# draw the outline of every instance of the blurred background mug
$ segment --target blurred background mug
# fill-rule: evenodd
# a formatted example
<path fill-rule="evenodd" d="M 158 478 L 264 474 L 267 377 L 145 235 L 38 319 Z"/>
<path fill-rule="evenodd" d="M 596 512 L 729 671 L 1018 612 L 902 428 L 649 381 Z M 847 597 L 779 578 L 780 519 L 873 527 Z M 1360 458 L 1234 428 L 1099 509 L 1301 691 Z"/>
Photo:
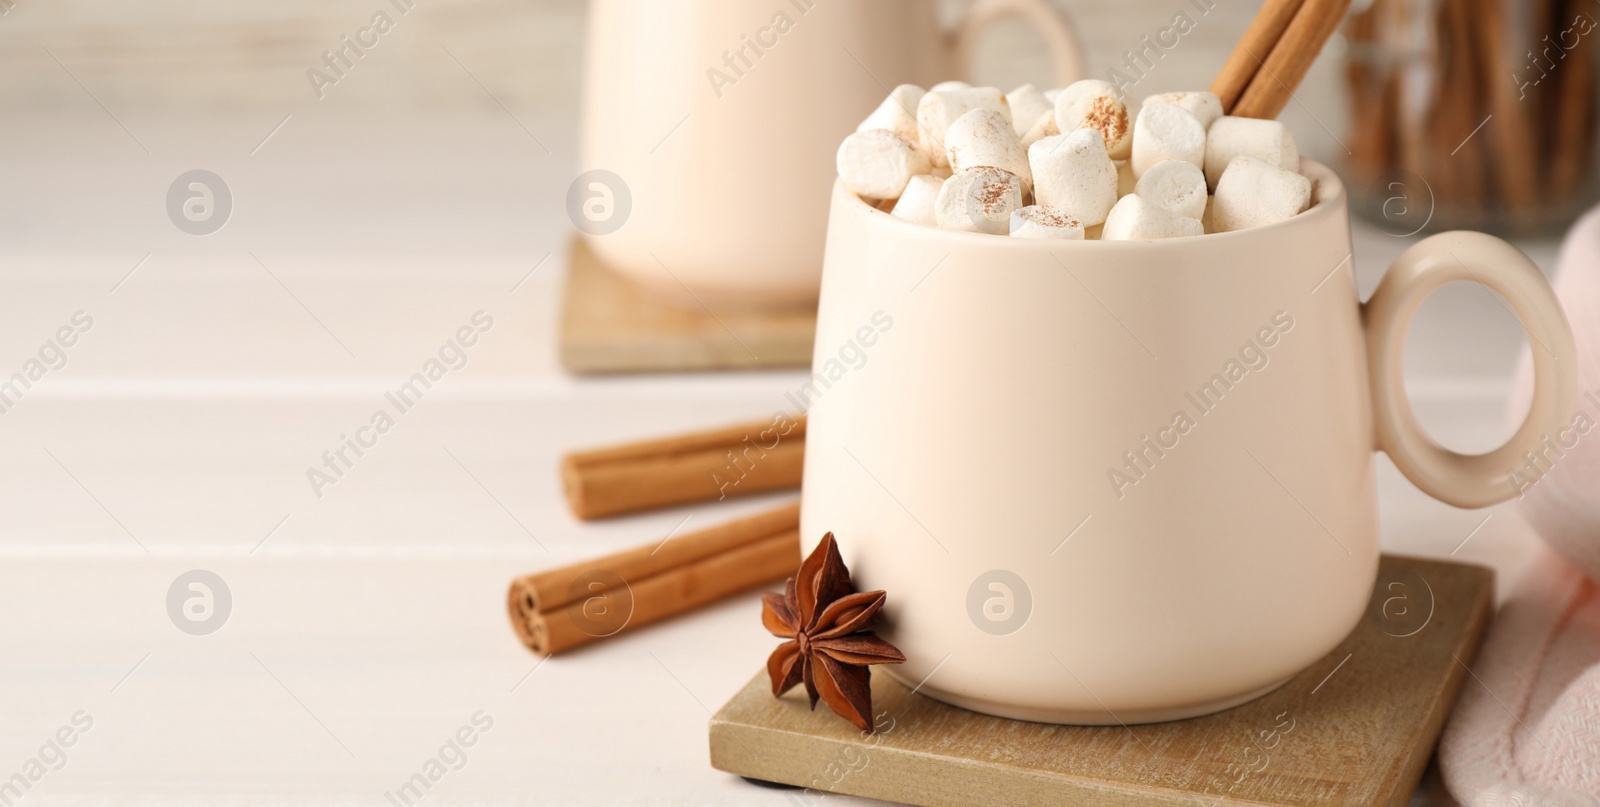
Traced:
<path fill-rule="evenodd" d="M 1052 52 L 1059 86 L 1082 76 L 1081 52 L 1071 24 L 1049 0 L 978 0 L 953 32 L 943 29 L 933 0 L 766 0 L 592 0 L 590 7 L 580 175 L 568 193 L 568 210 L 601 261 L 644 287 L 661 290 L 663 299 L 684 299 L 685 289 L 701 302 L 733 306 L 805 306 L 816 302 L 835 152 L 842 139 L 900 82 L 923 85 L 968 77 L 978 37 L 994 20 L 1019 16 L 1041 35 Z"/>

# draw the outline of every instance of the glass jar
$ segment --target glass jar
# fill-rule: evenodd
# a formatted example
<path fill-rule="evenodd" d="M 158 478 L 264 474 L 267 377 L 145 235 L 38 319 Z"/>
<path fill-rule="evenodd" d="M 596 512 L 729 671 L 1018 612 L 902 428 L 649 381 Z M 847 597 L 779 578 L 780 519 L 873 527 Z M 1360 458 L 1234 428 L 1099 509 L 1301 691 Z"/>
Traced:
<path fill-rule="evenodd" d="M 1450 229 L 1476 229 L 1514 236 L 1553 231 L 1570 222 L 1598 197 L 1595 167 L 1596 101 L 1595 40 L 1600 37 L 1600 7 L 1591 0 L 1371 0 L 1352 15 L 1344 31 L 1348 42 L 1345 70 L 1350 104 L 1344 170 L 1356 209 L 1394 234 Z"/>

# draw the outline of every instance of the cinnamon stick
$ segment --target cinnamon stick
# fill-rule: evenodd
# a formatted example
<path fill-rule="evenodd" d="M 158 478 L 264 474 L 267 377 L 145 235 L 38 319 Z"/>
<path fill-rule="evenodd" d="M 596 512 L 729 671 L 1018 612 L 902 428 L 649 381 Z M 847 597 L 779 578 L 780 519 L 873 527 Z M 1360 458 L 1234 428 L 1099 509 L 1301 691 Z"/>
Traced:
<path fill-rule="evenodd" d="M 1551 199 L 1557 204 L 1571 204 L 1588 174 L 1588 153 L 1593 141 L 1594 67 L 1592 37 L 1584 36 L 1566 53 L 1558 80 L 1555 96 L 1548 104 L 1547 120 L 1552 121 L 1549 185 Z M 1575 0 L 1560 4 L 1552 39 L 1561 39 L 1563 27 L 1573 24 L 1583 10 Z"/>
<path fill-rule="evenodd" d="M 1390 107 L 1385 89 L 1389 71 L 1375 67 L 1369 59 L 1352 58 L 1344 65 L 1351 111 L 1349 117 L 1352 122 L 1347 142 L 1350 155 L 1347 163 L 1358 185 L 1366 186 L 1376 181 L 1388 166 L 1392 150 L 1393 128 L 1389 123 Z M 1378 31 L 1378 17 L 1386 0 L 1374 0 L 1373 5 L 1351 19 L 1349 35 L 1353 47 L 1371 47 Z"/>
<path fill-rule="evenodd" d="M 1441 44 L 1436 55 L 1437 68 L 1433 78 L 1435 103 L 1418 114 L 1427 114 L 1426 122 L 1406 128 L 1414 140 L 1429 141 L 1427 150 L 1412 157 L 1427 169 L 1416 172 L 1427 177 L 1437 198 L 1456 210 L 1482 210 L 1490 202 L 1489 177 L 1484 168 L 1487 161 L 1482 148 L 1485 141 L 1472 135 L 1484 117 L 1478 105 L 1485 93 L 1483 85 L 1486 78 L 1481 75 L 1482 64 L 1476 55 L 1472 31 L 1473 21 L 1470 0 L 1444 0 L 1437 13 L 1435 22 Z"/>
<path fill-rule="evenodd" d="M 1266 119 L 1275 119 L 1291 99 L 1292 94 L 1348 11 L 1352 0 L 1305 0 L 1275 43 L 1230 113 L 1236 116 Z"/>
<path fill-rule="evenodd" d="M 1226 113 L 1232 115 L 1235 104 L 1302 5 L 1303 0 L 1266 0 L 1229 56 L 1212 85 L 1211 92 L 1218 96 Z"/>
<path fill-rule="evenodd" d="M 517 636 L 533 651 L 547 656 L 622 633 L 792 575 L 800 560 L 798 502 L 763 513 L 581 563 L 516 578 L 508 589 L 508 612 Z"/>
<path fill-rule="evenodd" d="M 565 495 L 573 514 L 585 520 L 674 505 L 799 486 L 803 467 L 805 423 L 804 414 L 792 419 L 780 413 L 768 421 L 750 423 L 681 436 L 568 454 L 563 459 L 561 470 Z"/>
<path fill-rule="evenodd" d="M 1505 212 L 1521 227 L 1530 219 L 1529 209 L 1536 201 L 1538 172 L 1534 163 L 1538 157 L 1532 125 L 1521 108 L 1517 89 L 1511 81 L 1502 79 L 1489 82 L 1487 96 L 1492 122 L 1485 116 L 1485 134 L 1495 152 L 1490 163 Z M 1484 73 L 1492 77 L 1510 76 L 1513 69 L 1502 35 L 1505 29 L 1504 9 L 1498 1 L 1478 0 L 1475 4 L 1475 52 L 1484 59 Z"/>

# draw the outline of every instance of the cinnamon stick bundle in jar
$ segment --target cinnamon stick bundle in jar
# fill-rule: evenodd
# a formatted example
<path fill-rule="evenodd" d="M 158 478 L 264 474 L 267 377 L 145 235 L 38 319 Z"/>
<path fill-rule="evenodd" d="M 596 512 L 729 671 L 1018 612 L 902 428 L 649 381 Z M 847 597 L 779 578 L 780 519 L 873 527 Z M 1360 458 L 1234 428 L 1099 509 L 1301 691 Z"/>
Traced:
<path fill-rule="evenodd" d="M 1600 8 L 1587 0 L 1375 0 L 1348 25 L 1349 55 L 1345 73 L 1352 107 L 1347 170 L 1355 201 L 1366 201 L 1366 214 L 1390 230 L 1469 228 L 1516 234 L 1563 225 L 1600 195 L 1594 160 L 1596 117 L 1595 37 L 1600 35 Z"/>
<path fill-rule="evenodd" d="M 508 609 L 513 628 L 525 645 L 535 652 L 549 656 L 671 617 L 755 587 L 780 581 L 793 574 L 800 559 L 798 502 L 766 512 L 581 563 L 519 577 L 508 588 Z"/>

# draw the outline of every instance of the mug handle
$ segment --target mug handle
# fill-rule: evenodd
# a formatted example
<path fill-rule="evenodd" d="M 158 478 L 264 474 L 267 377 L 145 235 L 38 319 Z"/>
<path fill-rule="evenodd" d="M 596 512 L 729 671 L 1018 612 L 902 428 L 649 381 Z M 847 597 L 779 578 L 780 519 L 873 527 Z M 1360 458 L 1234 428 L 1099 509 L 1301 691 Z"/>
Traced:
<path fill-rule="evenodd" d="M 1482 233 L 1461 231 L 1433 235 L 1406 250 L 1393 264 L 1364 308 L 1364 325 L 1375 412 L 1377 444 L 1413 484 L 1435 498 L 1458 507 L 1478 508 L 1504 501 L 1521 492 L 1508 475 L 1545 436 L 1568 424 L 1576 405 L 1577 381 L 1574 337 L 1557 297 L 1537 266 L 1521 252 L 1504 241 Z M 1426 297 L 1441 286 L 1454 281 L 1476 282 L 1501 297 L 1523 326 L 1531 341 L 1535 381 L 1529 413 L 1514 435 L 1502 446 L 1486 454 L 1462 455 L 1437 444 L 1418 424 L 1406 394 L 1402 364 L 1405 336 L 1414 315 Z"/>
<path fill-rule="evenodd" d="M 962 80 L 971 80 L 973 59 L 980 36 L 989 25 L 1004 17 L 1018 17 L 1029 23 L 1046 41 L 1056 66 L 1058 87 L 1065 87 L 1080 79 L 1085 72 L 1082 48 L 1075 27 L 1065 11 L 1049 0 L 977 0 L 961 24 L 955 39 L 956 67 Z"/>

